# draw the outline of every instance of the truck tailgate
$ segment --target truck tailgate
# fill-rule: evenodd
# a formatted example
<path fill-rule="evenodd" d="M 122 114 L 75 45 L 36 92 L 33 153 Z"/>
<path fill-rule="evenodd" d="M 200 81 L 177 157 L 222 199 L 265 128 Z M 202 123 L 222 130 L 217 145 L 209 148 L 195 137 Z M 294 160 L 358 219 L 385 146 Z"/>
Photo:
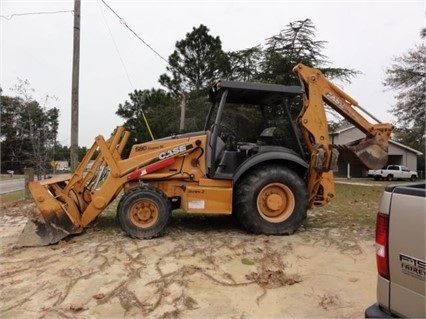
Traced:
<path fill-rule="evenodd" d="M 392 192 L 392 197 L 390 211 L 389 234 L 389 258 L 390 286 L 389 307 L 392 313 L 407 316 L 413 318 L 424 318 L 426 314 L 425 285 L 425 267 L 426 251 L 425 244 L 426 240 L 425 236 L 426 224 L 425 189 L 417 188 L 418 189 L 399 187 Z"/>

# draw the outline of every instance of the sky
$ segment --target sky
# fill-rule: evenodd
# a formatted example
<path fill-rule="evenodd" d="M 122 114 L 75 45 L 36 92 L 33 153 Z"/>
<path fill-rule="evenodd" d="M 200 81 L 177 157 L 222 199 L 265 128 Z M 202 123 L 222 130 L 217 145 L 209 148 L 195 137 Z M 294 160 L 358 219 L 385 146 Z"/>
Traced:
<path fill-rule="evenodd" d="M 370 113 L 383 122 L 396 122 L 389 111 L 395 103 L 394 92 L 389 91 L 383 84 L 386 69 L 392 65 L 394 59 L 421 43 L 420 32 L 425 26 L 426 0 L 380 1 L 376 0 L 292 1 L 220 1 L 104 0 L 146 44 L 129 31 L 101 0 L 82 0 L 81 11 L 80 71 L 79 92 L 79 146 L 91 147 L 95 137 L 101 134 L 108 138 L 115 127 L 123 124 L 124 120 L 115 114 L 119 105 L 129 99 L 128 94 L 136 89 L 162 88 L 158 81 L 161 74 L 166 73 L 166 62 L 151 50 L 147 44 L 166 60 L 174 52 L 176 42 L 185 39 L 186 35 L 201 24 L 208 26 L 210 35 L 220 37 L 224 51 L 237 51 L 265 43 L 267 38 L 278 34 L 291 22 L 310 18 L 316 27 L 315 40 L 326 41 L 324 52 L 333 67 L 351 68 L 361 72 L 350 84 L 345 84 L 342 88 Z M 57 107 L 60 111 L 58 141 L 63 145 L 70 145 L 71 129 L 71 89 L 73 50 L 73 18 L 74 1 L 54 0 L 39 1 L 1 0 L 0 36 L 0 85 L 4 95 L 17 96 L 13 89 L 20 79 L 30 82 L 33 98 L 47 107 Z M 45 104 L 46 96 L 52 97 Z"/>

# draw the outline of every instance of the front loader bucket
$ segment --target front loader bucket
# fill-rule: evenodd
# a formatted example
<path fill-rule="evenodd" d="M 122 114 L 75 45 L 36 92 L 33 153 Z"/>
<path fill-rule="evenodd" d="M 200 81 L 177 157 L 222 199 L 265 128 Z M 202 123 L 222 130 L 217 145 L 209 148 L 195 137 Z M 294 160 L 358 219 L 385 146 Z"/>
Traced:
<path fill-rule="evenodd" d="M 379 169 L 383 168 L 386 164 L 388 160 L 388 143 L 386 139 L 376 136 L 377 137 L 368 138 L 361 140 L 356 141 L 346 145 L 336 145 L 337 149 L 338 149 L 340 154 L 343 158 L 350 163 L 355 164 L 361 164 L 369 169 Z"/>
<path fill-rule="evenodd" d="M 39 216 L 38 218 L 30 219 L 27 222 L 16 244 L 17 247 L 25 247 L 44 246 L 57 243 L 71 233 L 59 227 L 53 223 L 46 222 L 43 217 Z"/>
<path fill-rule="evenodd" d="M 57 243 L 68 235 L 79 233 L 83 230 L 72 221 L 66 210 L 66 205 L 55 198 L 52 195 L 45 186 L 38 182 L 30 182 L 29 187 L 36 204 L 35 210 L 32 216 L 28 216 L 29 218 L 16 244 L 17 247 L 22 247 L 43 246 Z"/>
<path fill-rule="evenodd" d="M 59 176 L 47 180 L 36 182 L 29 182 L 28 187 L 34 200 L 36 207 L 22 233 L 16 245 L 20 247 L 31 246 L 40 246 L 58 243 L 62 239 L 69 235 L 78 234 L 94 220 L 119 193 L 124 182 L 128 181 L 127 175 L 139 168 L 140 163 L 136 162 L 129 167 L 123 172 L 118 164 L 121 160 L 121 154 L 130 135 L 123 127 L 118 127 L 108 140 L 99 135 L 88 152 L 84 156 L 75 170 L 71 175 Z"/>

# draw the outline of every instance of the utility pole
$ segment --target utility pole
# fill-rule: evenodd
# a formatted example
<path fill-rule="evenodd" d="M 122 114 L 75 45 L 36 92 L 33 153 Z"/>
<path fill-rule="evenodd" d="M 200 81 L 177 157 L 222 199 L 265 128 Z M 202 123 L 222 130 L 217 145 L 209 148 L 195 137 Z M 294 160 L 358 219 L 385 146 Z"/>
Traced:
<path fill-rule="evenodd" d="M 186 108 L 188 97 L 186 93 L 182 91 L 181 96 L 181 100 L 180 109 L 181 107 L 180 123 L 179 132 L 182 133 L 184 132 L 185 126 L 185 118 Z"/>
<path fill-rule="evenodd" d="M 71 146 L 70 151 L 71 167 L 71 171 L 74 172 L 78 164 L 78 141 L 79 119 L 79 75 L 80 53 L 80 26 L 81 4 L 81 0 L 74 0 L 74 25 L 73 48 L 72 84 L 71 105 Z"/>

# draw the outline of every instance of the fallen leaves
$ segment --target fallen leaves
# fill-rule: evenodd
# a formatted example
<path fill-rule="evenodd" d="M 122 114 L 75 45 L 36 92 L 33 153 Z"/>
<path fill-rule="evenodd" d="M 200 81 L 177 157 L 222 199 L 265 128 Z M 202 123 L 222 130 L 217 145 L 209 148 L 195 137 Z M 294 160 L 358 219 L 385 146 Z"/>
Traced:
<path fill-rule="evenodd" d="M 303 281 L 299 275 L 287 275 L 281 270 L 276 270 L 274 271 L 270 270 L 266 270 L 260 273 L 254 272 L 245 275 L 245 278 L 250 281 L 255 282 L 261 287 L 265 289 L 271 289 L 280 287 L 288 285 L 293 285 Z"/>
<path fill-rule="evenodd" d="M 71 304 L 70 306 L 70 310 L 74 312 L 78 312 L 84 310 L 84 305 L 79 303 L 75 303 L 77 304 Z"/>
<path fill-rule="evenodd" d="M 91 297 L 97 300 L 100 300 L 105 298 L 107 296 L 103 293 L 99 293 L 94 295 Z"/>
<path fill-rule="evenodd" d="M 196 273 L 196 272 L 200 270 L 200 267 L 199 267 L 192 265 L 187 265 L 183 267 L 184 273 L 188 275 L 192 275 Z"/>
<path fill-rule="evenodd" d="M 320 299 L 318 304 L 325 310 L 329 310 L 330 307 L 335 306 L 340 304 L 340 300 L 338 296 L 337 295 L 323 294 L 324 295 L 318 296 Z"/>
<path fill-rule="evenodd" d="M 84 304 L 82 303 L 74 303 L 70 305 L 69 309 L 74 312 L 79 312 L 85 310 Z M 103 293 L 98 293 L 94 295 L 93 294 L 92 298 L 98 300 L 104 299 L 107 296 Z"/>

